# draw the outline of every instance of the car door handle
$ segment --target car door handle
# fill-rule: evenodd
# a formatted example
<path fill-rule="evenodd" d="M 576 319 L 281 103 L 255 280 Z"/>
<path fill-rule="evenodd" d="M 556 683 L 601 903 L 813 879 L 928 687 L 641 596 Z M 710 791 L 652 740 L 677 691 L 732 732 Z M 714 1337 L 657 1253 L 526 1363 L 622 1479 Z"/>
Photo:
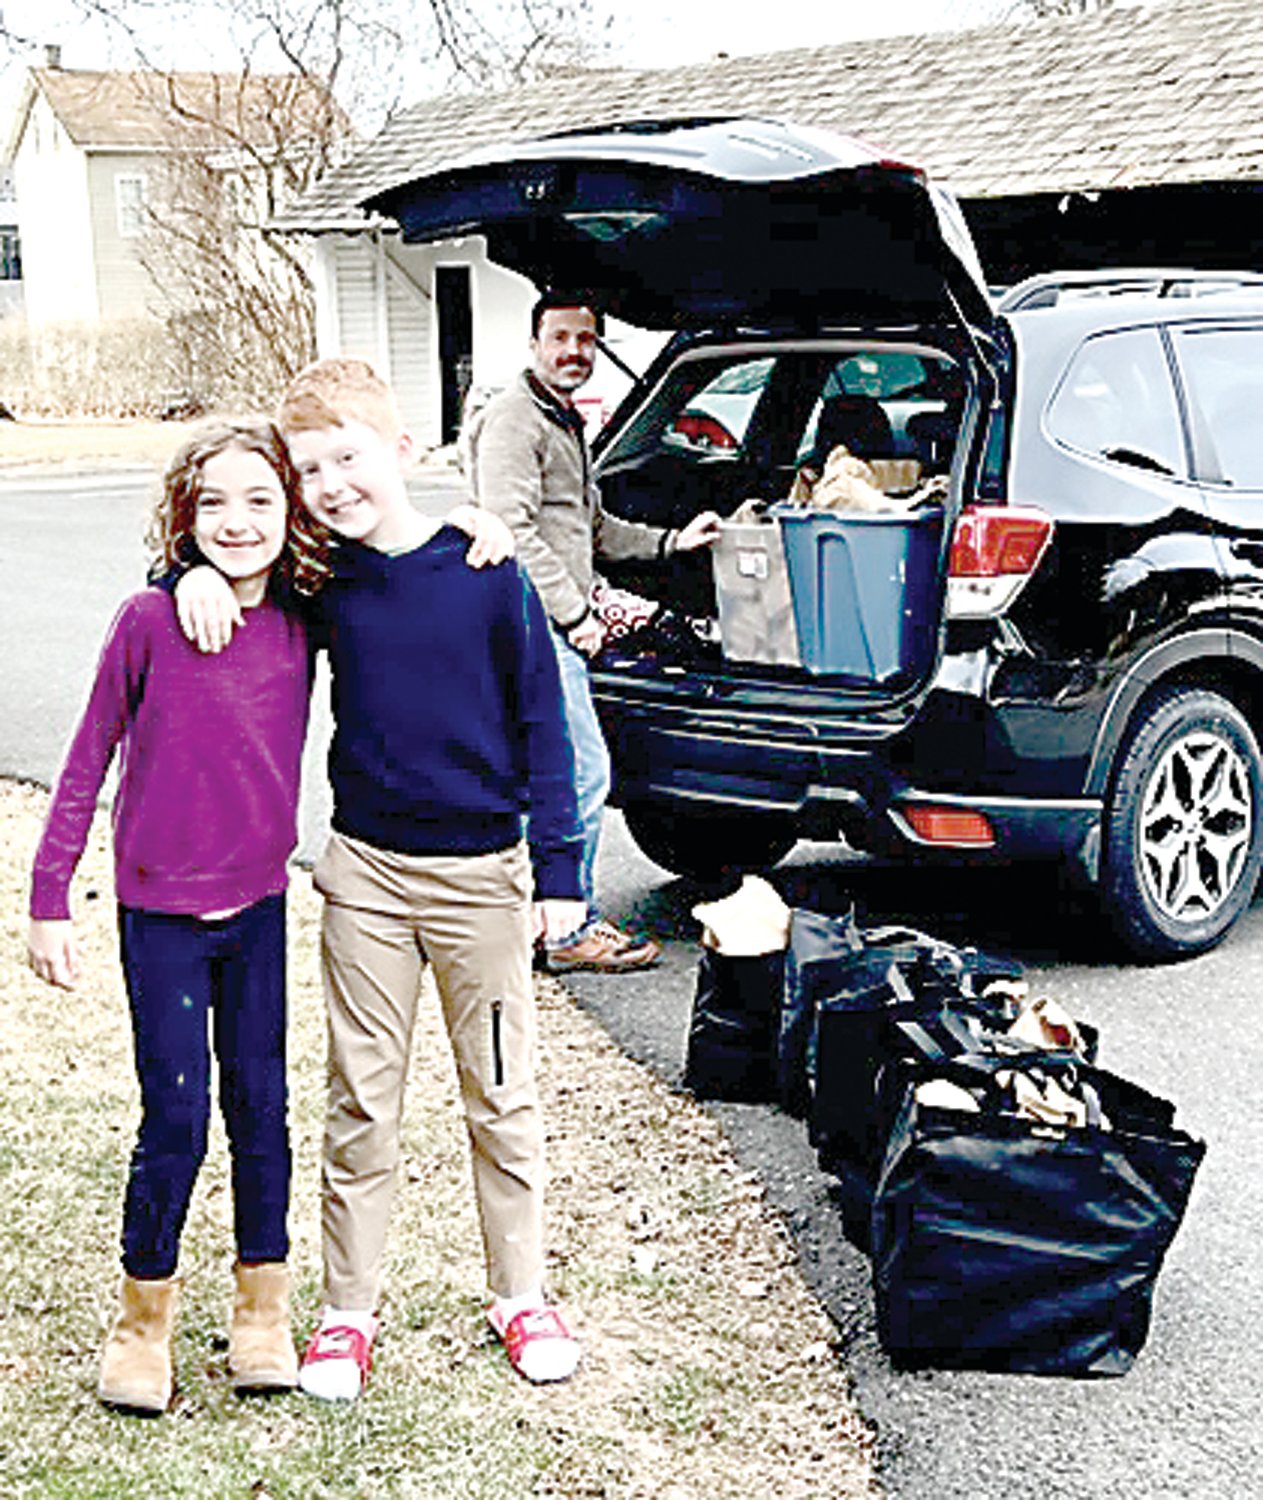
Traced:
<path fill-rule="evenodd" d="M 1240 538 L 1235 538 L 1229 543 L 1231 554 L 1253 565 L 1263 566 L 1263 539 L 1255 540 Z"/>

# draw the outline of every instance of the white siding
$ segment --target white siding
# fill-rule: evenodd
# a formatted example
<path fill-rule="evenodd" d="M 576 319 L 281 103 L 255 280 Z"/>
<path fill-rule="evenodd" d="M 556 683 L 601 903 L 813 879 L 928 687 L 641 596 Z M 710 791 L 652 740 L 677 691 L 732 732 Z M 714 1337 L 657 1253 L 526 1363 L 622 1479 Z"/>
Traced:
<path fill-rule="evenodd" d="M 379 272 L 380 258 L 376 242 L 369 236 L 337 237 L 333 251 L 335 297 L 335 314 L 330 326 L 335 346 L 322 349 L 322 355 L 340 354 L 367 359 L 385 373 L 380 334 L 383 318 Z"/>
<path fill-rule="evenodd" d="M 436 323 L 433 312 L 432 273 L 425 258 L 409 252 L 411 248 L 391 243 L 385 248 L 386 294 L 390 378 L 406 425 L 422 448 L 436 447 L 442 438 L 436 343 Z"/>
<path fill-rule="evenodd" d="M 37 96 L 15 157 L 14 180 L 18 198 L 18 219 L 22 245 L 24 296 L 27 319 L 34 326 L 58 322 L 91 321 L 98 317 L 97 287 L 92 260 L 92 234 L 85 158 L 54 118 L 42 96 Z"/>
<path fill-rule="evenodd" d="M 317 236 L 313 242 L 312 270 L 315 307 L 315 335 L 317 356 L 323 358 L 337 353 L 337 283 L 338 265 L 337 250 L 340 240 L 332 235 Z"/>
<path fill-rule="evenodd" d="M 321 357 L 344 355 L 368 359 L 393 386 L 406 424 L 423 448 L 438 443 L 439 418 L 436 409 L 435 366 L 430 296 L 430 252 L 381 242 L 370 234 L 321 236 L 318 244 L 317 311 L 317 341 Z"/>

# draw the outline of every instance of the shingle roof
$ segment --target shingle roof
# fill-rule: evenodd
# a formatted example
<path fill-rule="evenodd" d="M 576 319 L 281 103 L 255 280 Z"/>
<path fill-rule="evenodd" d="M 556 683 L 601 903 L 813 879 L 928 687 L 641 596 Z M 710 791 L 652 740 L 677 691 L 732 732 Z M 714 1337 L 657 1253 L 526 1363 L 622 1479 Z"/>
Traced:
<path fill-rule="evenodd" d="M 1258 0 L 1160 0 L 1130 6 L 1121 3 L 1087 16 L 998 24 L 958 32 L 892 37 L 651 71 L 610 70 L 563 89 L 555 80 L 491 95 L 426 100 L 401 114 L 348 162 L 328 173 L 286 217 L 293 227 L 319 229 L 366 222 L 357 205 L 375 192 L 438 167 L 483 144 L 569 128 L 660 116 L 769 115 L 861 135 L 926 168 L 968 199 L 1177 183 L 1263 180 L 1263 4 Z"/>
<path fill-rule="evenodd" d="M 222 145 L 225 135 L 212 122 L 220 122 L 246 143 L 260 147 L 276 140 L 279 132 L 310 131 L 323 135 L 329 96 L 316 84 L 297 75 L 257 75 L 74 70 L 58 68 L 31 69 L 29 94 L 20 113 L 23 118 L 36 91 L 41 92 L 75 144 L 87 150 L 164 150 Z M 336 123 L 345 123 L 339 109 Z"/>

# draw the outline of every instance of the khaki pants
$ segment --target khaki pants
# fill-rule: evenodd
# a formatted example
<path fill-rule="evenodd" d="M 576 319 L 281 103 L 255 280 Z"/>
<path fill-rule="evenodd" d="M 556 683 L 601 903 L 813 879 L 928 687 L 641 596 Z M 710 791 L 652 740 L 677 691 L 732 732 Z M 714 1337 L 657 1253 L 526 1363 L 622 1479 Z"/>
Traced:
<path fill-rule="evenodd" d="M 379 1304 L 386 1233 L 396 1185 L 403 1100 L 418 996 L 426 962 L 432 964 L 457 1071 L 471 1148 L 475 1188 L 491 1292 L 512 1297 L 540 1285 L 543 1273 L 542 1223 L 543 1135 L 535 1076 L 536 1023 L 531 976 L 531 874 L 526 844 L 487 855 L 418 857 L 390 853 L 334 833 L 313 874 L 323 898 L 322 965 L 328 1012 L 328 1108 L 324 1148 L 322 1225 L 326 1301 L 337 1308 L 370 1310 Z"/>

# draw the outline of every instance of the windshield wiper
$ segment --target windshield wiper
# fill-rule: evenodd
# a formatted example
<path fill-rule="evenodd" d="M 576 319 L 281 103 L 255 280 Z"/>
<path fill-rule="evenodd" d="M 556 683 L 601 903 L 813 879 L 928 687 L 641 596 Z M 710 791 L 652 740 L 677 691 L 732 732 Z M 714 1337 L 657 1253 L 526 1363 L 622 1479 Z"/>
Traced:
<path fill-rule="evenodd" d="M 1113 461 L 1124 463 L 1145 470 L 1170 476 L 1174 476 L 1174 470 L 1160 460 L 1142 451 L 1123 446 L 1119 446 L 1102 450 L 1102 456 Z"/>

